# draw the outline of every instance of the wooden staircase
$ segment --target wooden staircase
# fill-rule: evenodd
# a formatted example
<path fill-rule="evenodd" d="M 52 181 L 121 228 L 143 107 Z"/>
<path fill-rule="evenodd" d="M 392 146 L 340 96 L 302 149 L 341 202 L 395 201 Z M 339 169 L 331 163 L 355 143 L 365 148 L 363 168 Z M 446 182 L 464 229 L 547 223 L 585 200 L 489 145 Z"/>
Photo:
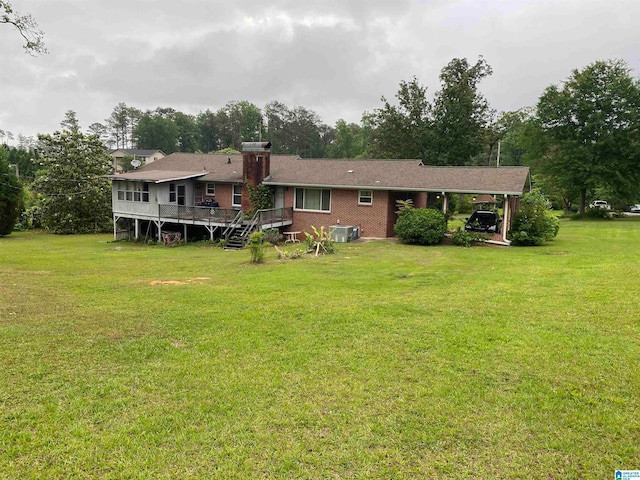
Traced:
<path fill-rule="evenodd" d="M 244 248 L 248 242 L 249 236 L 258 226 L 259 214 L 258 210 L 250 220 L 244 220 L 241 211 L 239 214 L 224 231 L 224 236 L 225 244 L 224 249 L 229 250 L 238 250 Z"/>
<path fill-rule="evenodd" d="M 243 234 L 244 226 L 239 226 L 241 227 L 229 230 L 229 232 L 225 234 L 224 239 L 224 250 L 237 250 L 241 249 L 245 247 L 248 241 L 248 234 Z"/>

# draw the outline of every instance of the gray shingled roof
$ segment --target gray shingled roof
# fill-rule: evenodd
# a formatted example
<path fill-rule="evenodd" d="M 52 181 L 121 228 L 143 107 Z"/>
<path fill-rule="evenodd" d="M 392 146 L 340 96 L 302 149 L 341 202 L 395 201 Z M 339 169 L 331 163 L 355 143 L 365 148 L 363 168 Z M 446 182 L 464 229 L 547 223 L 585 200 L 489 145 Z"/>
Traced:
<path fill-rule="evenodd" d="M 271 175 L 263 183 L 273 185 L 392 190 L 502 194 L 520 195 L 528 188 L 529 168 L 508 166 L 496 167 L 444 167 L 422 166 L 419 160 L 362 160 L 304 159 L 291 155 L 271 155 Z M 168 178 L 169 172 L 177 177 L 181 174 L 199 177 L 201 181 L 220 182 L 242 182 L 242 155 L 196 154 L 174 153 L 132 172 L 111 175 L 112 179 L 141 179 L 145 175 L 150 179 Z"/>

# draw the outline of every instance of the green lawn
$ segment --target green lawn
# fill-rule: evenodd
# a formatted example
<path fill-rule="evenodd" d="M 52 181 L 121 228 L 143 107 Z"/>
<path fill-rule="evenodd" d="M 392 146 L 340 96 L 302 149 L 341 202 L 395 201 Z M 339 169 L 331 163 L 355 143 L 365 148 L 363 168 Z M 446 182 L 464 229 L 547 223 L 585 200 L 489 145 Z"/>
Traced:
<path fill-rule="evenodd" d="M 340 246 L 336 256 L 280 261 L 271 250 L 264 265 L 251 265 L 249 252 L 197 246 L 170 248 L 110 242 L 111 236 L 59 236 L 28 232 L 0 239 L 0 478 L 180 478 L 479 478 L 612 479 L 615 469 L 640 469 L 640 267 L 640 218 L 603 222 L 562 221 L 559 238 L 545 247 L 414 247 L 384 241 Z"/>

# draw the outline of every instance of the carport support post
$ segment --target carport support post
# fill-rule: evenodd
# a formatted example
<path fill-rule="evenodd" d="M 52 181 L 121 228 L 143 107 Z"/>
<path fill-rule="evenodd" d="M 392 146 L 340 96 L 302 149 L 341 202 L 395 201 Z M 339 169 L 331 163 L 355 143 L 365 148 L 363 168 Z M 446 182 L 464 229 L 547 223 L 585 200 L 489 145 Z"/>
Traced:
<path fill-rule="evenodd" d="M 444 214 L 446 215 L 448 208 L 448 198 L 445 192 L 442 192 L 442 199 L 443 197 L 442 205 L 442 209 Z"/>
<path fill-rule="evenodd" d="M 137 219 L 134 219 L 134 236 L 135 240 L 138 240 L 140 235 L 139 228 L 139 219 L 135 218 Z"/>
<path fill-rule="evenodd" d="M 507 241 L 507 235 L 510 222 L 510 218 L 511 214 L 509 206 L 510 204 L 510 196 L 505 194 L 503 204 L 503 211 L 502 234 L 503 241 Z"/>

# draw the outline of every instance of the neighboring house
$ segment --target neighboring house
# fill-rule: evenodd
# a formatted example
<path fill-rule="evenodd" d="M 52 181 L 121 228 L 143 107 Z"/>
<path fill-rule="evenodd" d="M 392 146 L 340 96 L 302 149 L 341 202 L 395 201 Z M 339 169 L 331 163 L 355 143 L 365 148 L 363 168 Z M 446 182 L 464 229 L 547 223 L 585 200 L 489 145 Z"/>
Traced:
<path fill-rule="evenodd" d="M 131 157 L 140 161 L 141 165 L 143 165 L 151 163 L 166 156 L 166 154 L 160 150 L 136 149 L 115 149 L 108 152 L 109 155 L 113 157 L 113 168 L 114 172 L 122 171 L 120 164 L 121 160 L 126 157 Z"/>
<path fill-rule="evenodd" d="M 113 181 L 114 237 L 117 233 L 119 222 L 132 224 L 136 239 L 145 231 L 160 238 L 162 229 L 183 229 L 185 237 L 190 228 L 205 228 L 213 240 L 216 233 L 225 237 L 244 235 L 254 228 L 286 227 L 290 231 L 311 231 L 311 226 L 357 226 L 361 236 L 379 238 L 392 237 L 397 216 L 397 201 L 411 199 L 417 208 L 438 205 L 446 211 L 450 196 L 460 194 L 504 196 L 502 240 L 506 235 L 512 214 L 518 207 L 520 197 L 529 187 L 529 167 L 445 167 L 425 166 L 418 160 L 359 160 L 305 159 L 291 155 L 271 155 L 269 142 L 245 142 L 242 155 L 226 155 L 174 153 L 133 171 L 109 176 Z M 262 183 L 274 189 L 274 209 L 259 212 L 251 221 L 242 218 L 252 207 L 244 180 L 255 186 Z M 213 199 L 220 205 L 214 209 L 198 205 L 203 201 Z"/>

